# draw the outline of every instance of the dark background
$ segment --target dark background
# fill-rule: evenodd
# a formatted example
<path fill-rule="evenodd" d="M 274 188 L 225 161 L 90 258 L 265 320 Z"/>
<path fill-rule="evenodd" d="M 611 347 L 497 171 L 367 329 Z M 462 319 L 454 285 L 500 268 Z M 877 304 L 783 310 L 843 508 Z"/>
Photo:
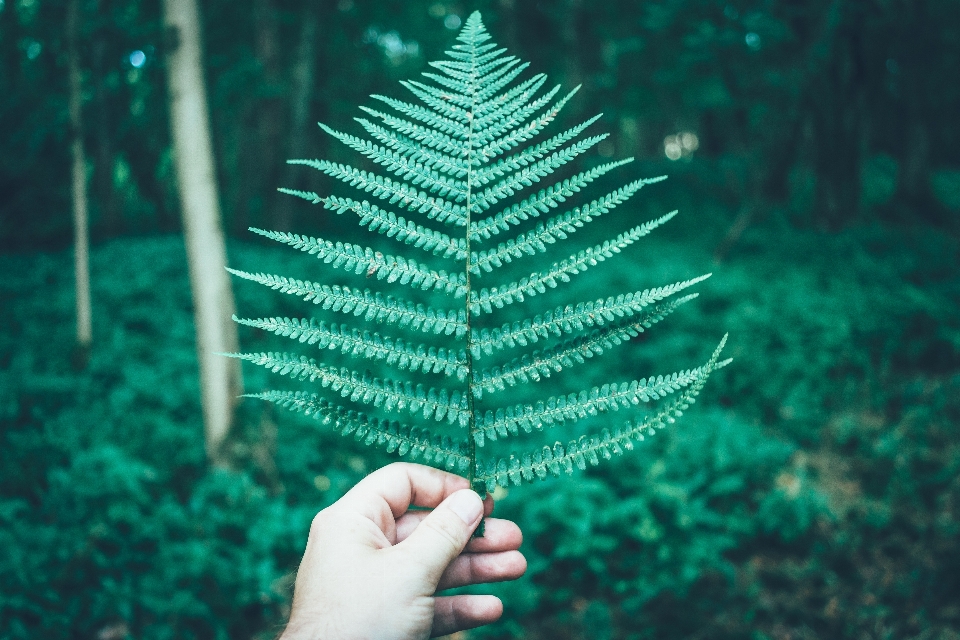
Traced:
<path fill-rule="evenodd" d="M 734 363 L 719 373 L 684 419 L 622 459 L 577 476 L 506 492 L 497 510 L 521 523 L 530 570 L 519 583 L 494 588 L 506 600 L 505 620 L 468 638 L 954 638 L 960 634 L 960 444 L 960 124 L 960 4 L 951 0 L 550 2 L 304 2 L 296 0 L 204 1 L 201 5 L 208 93 L 229 261 L 241 268 L 315 278 L 325 272 L 313 260 L 255 240 L 245 229 L 254 226 L 357 240 L 366 236 L 339 216 L 276 192 L 277 186 L 350 194 L 316 172 L 283 164 L 291 156 L 357 162 L 355 156 L 313 125 L 317 120 L 350 133 L 371 92 L 405 98 L 398 80 L 413 78 L 444 53 L 469 12 L 478 8 L 495 40 L 563 86 L 584 85 L 560 120 L 568 126 L 603 111 L 593 130 L 612 133 L 578 168 L 629 155 L 638 159 L 605 185 L 670 174 L 576 238 L 580 249 L 678 207 L 682 215 L 636 247 L 580 277 L 559 299 L 592 299 L 714 272 L 693 302 L 624 350 L 592 360 L 576 374 L 599 382 L 680 370 L 701 363 L 727 330 Z M 204 457 L 190 298 L 170 140 L 158 1 L 87 0 L 81 3 L 81 52 L 93 246 L 94 346 L 84 369 L 72 362 L 73 308 L 66 55 L 64 0 L 0 0 L 0 547 L 0 636 L 15 638 L 269 638 L 283 621 L 309 519 L 369 470 L 392 459 L 331 435 L 314 422 L 246 401 L 233 437 L 231 469 L 209 470 Z M 241 315 L 295 315 L 306 307 L 239 282 L 234 289 Z M 314 78 L 307 96 L 293 91 L 295 73 L 312 65 Z M 267 335 L 240 333 L 245 350 L 265 350 Z M 247 390 L 267 389 L 273 380 L 245 369 Z M 565 378 L 542 382 L 546 394 L 566 391 Z"/>

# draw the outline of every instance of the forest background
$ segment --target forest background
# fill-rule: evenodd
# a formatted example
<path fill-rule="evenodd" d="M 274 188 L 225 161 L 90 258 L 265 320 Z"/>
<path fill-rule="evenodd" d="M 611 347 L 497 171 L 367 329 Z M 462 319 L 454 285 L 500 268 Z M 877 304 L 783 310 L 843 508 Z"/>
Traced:
<path fill-rule="evenodd" d="M 278 185 L 330 193 L 334 182 L 283 160 L 299 156 L 354 161 L 315 122 L 347 131 L 372 92 L 403 98 L 399 80 L 415 77 L 449 47 L 468 12 L 479 8 L 494 39 L 565 87 L 584 84 L 560 123 L 572 124 L 603 111 L 597 129 L 613 133 L 582 166 L 634 155 L 633 177 L 670 176 L 582 234 L 584 246 L 678 207 L 678 219 L 569 288 L 574 299 L 656 286 L 712 271 L 697 300 L 616 355 L 593 359 L 577 375 L 630 378 L 690 367 L 727 330 L 734 363 L 717 374 L 685 419 L 614 463 L 568 479 L 499 492 L 498 514 L 521 524 L 530 570 L 522 581 L 493 588 L 507 603 L 504 620 L 467 638 L 960 638 L 960 189 L 960 4 L 950 0 L 608 1 L 354 2 L 350 0 L 204 0 L 200 9 L 213 155 L 229 265 L 320 279 L 323 266 L 254 239 L 249 225 L 354 241 L 361 233 L 332 213 L 276 192 Z M 7 638 L 272 638 L 288 610 L 293 575 L 312 515 L 390 457 L 329 434 L 317 423 L 249 400 L 240 405 L 217 461 L 206 450 L 191 293 L 171 132 L 167 57 L 175 43 L 162 22 L 160 0 L 0 0 L 0 556 L 0 636 Z M 77 346 L 73 245 L 73 166 L 80 166 L 89 210 L 92 343 Z M 248 314 L 301 316 L 306 307 L 237 282 L 236 307 Z M 281 339 L 253 331 L 239 333 L 245 350 L 269 350 Z M 254 392 L 270 386 L 268 374 L 245 369 L 245 387 Z M 566 391 L 561 377 L 542 382 L 545 394 Z M 80 100 L 71 120 L 71 86 Z M 86 157 L 75 165 L 78 139 Z"/>

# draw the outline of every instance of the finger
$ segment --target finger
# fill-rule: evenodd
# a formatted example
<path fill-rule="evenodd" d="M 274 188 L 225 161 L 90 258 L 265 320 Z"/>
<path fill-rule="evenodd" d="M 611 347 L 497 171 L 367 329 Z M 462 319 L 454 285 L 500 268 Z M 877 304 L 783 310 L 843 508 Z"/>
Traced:
<path fill-rule="evenodd" d="M 444 570 L 465 548 L 472 533 L 479 523 L 483 512 L 483 505 L 478 495 L 472 489 L 464 489 L 455 493 L 441 503 L 419 523 L 404 541 L 391 548 L 390 552 L 409 559 L 411 569 L 420 573 L 425 582 L 435 588 Z"/>
<path fill-rule="evenodd" d="M 492 518 L 487 518 L 485 522 L 485 529 L 483 537 L 472 537 L 465 548 L 465 552 L 493 552 L 518 550 L 522 542 L 522 533 L 518 526 L 511 521 Z M 396 540 L 394 544 L 401 542 L 407 538 L 429 513 L 424 511 L 413 511 L 405 514 L 397 520 Z"/>
<path fill-rule="evenodd" d="M 492 513 L 494 509 L 494 499 L 491 493 L 487 493 L 484 499 L 484 516 L 485 518 L 489 517 Z"/>
<path fill-rule="evenodd" d="M 525 573 L 527 566 L 524 556 L 518 551 L 510 551 L 487 553 L 464 553 L 457 557 L 447 568 L 442 575 L 437 587 L 437 591 L 474 584 L 506 581 L 517 579 Z"/>
<path fill-rule="evenodd" d="M 344 506 L 372 520 L 386 533 L 388 528 L 392 528 L 394 519 L 405 513 L 410 506 L 435 507 L 447 497 L 457 491 L 468 487 L 469 483 L 465 478 L 433 468 L 411 463 L 393 463 L 374 472 L 363 479 L 338 501 L 338 506 Z"/>
<path fill-rule="evenodd" d="M 497 597 L 488 595 L 459 595 L 435 598 L 435 609 L 431 637 L 441 636 L 476 627 L 494 622 L 501 617 L 503 610 L 502 602 Z"/>

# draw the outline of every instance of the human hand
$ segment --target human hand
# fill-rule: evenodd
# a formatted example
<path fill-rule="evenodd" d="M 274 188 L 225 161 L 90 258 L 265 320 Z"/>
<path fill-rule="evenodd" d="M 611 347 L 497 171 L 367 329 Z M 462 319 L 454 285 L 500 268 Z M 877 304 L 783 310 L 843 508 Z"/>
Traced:
<path fill-rule="evenodd" d="M 482 503 L 465 478 L 418 464 L 394 463 L 369 475 L 334 504 L 318 513 L 311 526 L 306 550 L 298 571 L 290 621 L 280 640 L 411 640 L 443 635 L 493 622 L 503 613 L 501 600 L 489 595 L 434 596 L 437 591 L 466 585 L 515 579 L 526 571 L 526 561 L 518 550 L 523 536 L 516 524 L 505 520 L 486 519 L 484 537 L 470 538 L 482 518 L 493 510 L 492 496 Z M 408 511 L 410 505 L 435 508 L 431 511 Z"/>

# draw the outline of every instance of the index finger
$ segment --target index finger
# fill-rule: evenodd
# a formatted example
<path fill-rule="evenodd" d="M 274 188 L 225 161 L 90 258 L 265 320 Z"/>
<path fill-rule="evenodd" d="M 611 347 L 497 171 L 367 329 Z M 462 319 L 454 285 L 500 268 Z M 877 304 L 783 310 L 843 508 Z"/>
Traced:
<path fill-rule="evenodd" d="M 394 520 L 406 512 L 411 505 L 430 508 L 436 507 L 448 496 L 461 489 L 469 488 L 469 483 L 466 478 L 434 468 L 412 463 L 396 462 L 375 471 L 362 480 L 343 496 L 341 501 L 380 525 L 388 509 Z M 380 500 L 370 500 L 371 496 Z"/>

